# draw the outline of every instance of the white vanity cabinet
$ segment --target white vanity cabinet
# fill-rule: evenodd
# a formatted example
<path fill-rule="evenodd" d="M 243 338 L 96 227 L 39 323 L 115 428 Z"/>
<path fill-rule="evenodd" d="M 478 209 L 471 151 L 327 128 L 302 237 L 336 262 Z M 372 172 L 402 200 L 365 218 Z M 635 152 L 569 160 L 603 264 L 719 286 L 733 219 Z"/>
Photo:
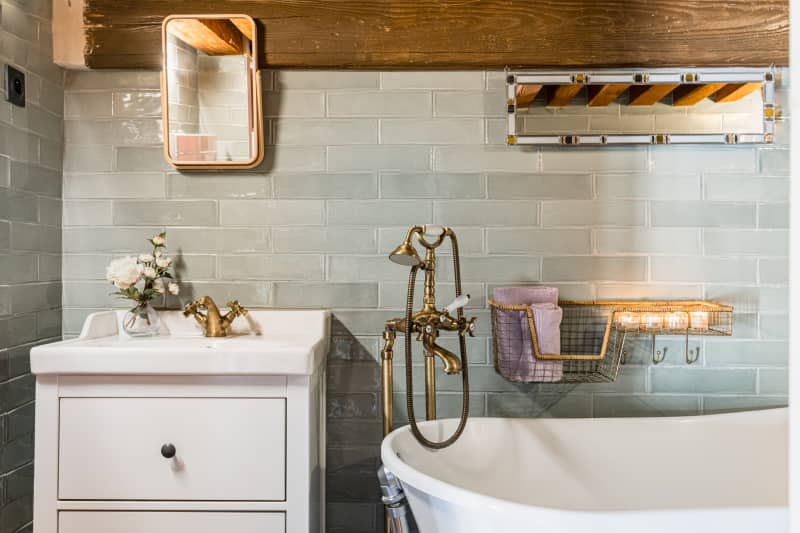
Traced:
<path fill-rule="evenodd" d="M 146 339 L 126 339 L 117 332 L 117 313 L 92 314 L 79 338 L 34 348 L 30 360 L 37 379 L 35 452 L 34 533 L 319 533 L 324 531 L 324 396 L 324 363 L 329 341 L 329 317 L 326 311 L 253 311 L 229 338 L 205 339 L 183 316 L 165 316 L 165 335 Z"/>

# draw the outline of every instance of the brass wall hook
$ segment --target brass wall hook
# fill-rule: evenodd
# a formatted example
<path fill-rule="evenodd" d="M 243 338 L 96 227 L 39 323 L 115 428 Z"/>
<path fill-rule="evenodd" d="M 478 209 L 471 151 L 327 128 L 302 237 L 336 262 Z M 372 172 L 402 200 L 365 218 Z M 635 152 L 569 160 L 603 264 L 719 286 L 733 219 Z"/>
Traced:
<path fill-rule="evenodd" d="M 654 364 L 659 364 L 664 361 L 666 357 L 667 347 L 665 347 L 661 350 L 656 350 L 656 337 L 654 334 L 652 337 L 652 360 Z"/>

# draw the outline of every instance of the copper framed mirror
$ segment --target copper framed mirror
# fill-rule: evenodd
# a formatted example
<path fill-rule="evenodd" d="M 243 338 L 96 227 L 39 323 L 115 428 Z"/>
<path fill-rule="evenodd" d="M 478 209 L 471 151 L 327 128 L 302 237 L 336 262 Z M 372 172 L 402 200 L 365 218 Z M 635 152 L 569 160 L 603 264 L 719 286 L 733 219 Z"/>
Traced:
<path fill-rule="evenodd" d="M 253 168 L 262 162 L 264 153 L 261 83 L 257 60 L 257 31 L 254 19 L 246 15 L 235 14 L 231 15 L 172 15 L 165 18 L 162 27 L 163 59 L 161 87 L 165 158 L 175 168 L 191 170 Z"/>

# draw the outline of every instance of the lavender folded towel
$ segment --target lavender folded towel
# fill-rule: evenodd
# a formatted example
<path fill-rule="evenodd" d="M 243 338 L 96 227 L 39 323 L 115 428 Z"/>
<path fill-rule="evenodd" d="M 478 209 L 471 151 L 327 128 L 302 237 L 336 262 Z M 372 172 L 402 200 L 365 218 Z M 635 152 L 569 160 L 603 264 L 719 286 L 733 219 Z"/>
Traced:
<path fill-rule="evenodd" d="M 531 331 L 526 313 L 522 313 L 520 324 L 522 332 L 522 350 L 517 374 L 525 381 L 542 382 L 552 382 L 562 379 L 563 367 L 561 361 L 541 360 L 535 358 L 530 334 L 524 334 Z M 542 355 L 561 354 L 560 333 L 560 326 L 564 311 L 556 305 L 549 303 L 530 305 L 533 316 L 539 351 Z M 525 365 L 524 361 L 530 363 Z"/>
<path fill-rule="evenodd" d="M 505 287 L 503 288 L 496 288 L 493 293 L 493 298 L 497 303 L 504 304 L 519 305 L 523 304 L 528 305 L 543 303 L 547 303 L 558 304 L 558 289 L 550 287 Z"/>
<path fill-rule="evenodd" d="M 500 373 L 509 380 L 521 382 L 551 382 L 560 380 L 562 376 L 562 362 L 538 360 L 534 357 L 526 311 L 512 311 L 496 310 L 496 321 L 497 367 Z M 498 304 L 529 305 L 532 309 L 537 330 L 537 340 L 542 354 L 560 354 L 560 326 L 562 311 L 557 305 L 558 299 L 558 292 L 556 288 L 544 287 L 511 287 L 494 289 L 493 298 Z"/>

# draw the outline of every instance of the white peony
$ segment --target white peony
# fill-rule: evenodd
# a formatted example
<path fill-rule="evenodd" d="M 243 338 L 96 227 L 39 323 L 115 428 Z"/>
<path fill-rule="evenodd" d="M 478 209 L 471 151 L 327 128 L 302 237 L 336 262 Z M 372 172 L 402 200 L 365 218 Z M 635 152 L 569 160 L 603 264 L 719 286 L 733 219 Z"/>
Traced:
<path fill-rule="evenodd" d="M 152 279 L 156 278 L 157 274 L 155 269 L 151 267 L 146 267 L 143 272 L 144 276 L 147 278 Z"/>
<path fill-rule="evenodd" d="M 160 294 L 164 294 L 166 289 L 165 288 L 164 283 L 162 279 L 156 279 L 153 284 L 153 288 L 156 292 Z"/>
<path fill-rule="evenodd" d="M 151 254 L 140 254 L 138 258 L 140 262 L 145 263 L 149 263 L 154 261 L 154 256 Z"/>
<path fill-rule="evenodd" d="M 173 295 L 178 295 L 179 293 L 179 287 L 178 283 L 172 282 L 171 281 L 168 286 L 169 293 Z"/>
<path fill-rule="evenodd" d="M 172 263 L 172 259 L 171 259 L 167 257 L 157 257 L 155 260 L 157 266 L 161 268 L 165 268 L 169 267 Z"/>
<path fill-rule="evenodd" d="M 163 252 L 161 250 L 157 250 L 154 252 L 154 256 L 157 257 L 158 257 L 162 256 Z"/>
<path fill-rule="evenodd" d="M 154 245 L 161 246 L 165 245 L 166 241 L 165 238 L 160 235 L 158 235 L 154 237 L 153 236 L 152 241 Z"/>
<path fill-rule="evenodd" d="M 126 289 L 136 284 L 140 278 L 140 272 L 136 257 L 132 256 L 127 256 L 110 261 L 106 271 L 106 279 L 113 284 L 119 289 Z"/>

